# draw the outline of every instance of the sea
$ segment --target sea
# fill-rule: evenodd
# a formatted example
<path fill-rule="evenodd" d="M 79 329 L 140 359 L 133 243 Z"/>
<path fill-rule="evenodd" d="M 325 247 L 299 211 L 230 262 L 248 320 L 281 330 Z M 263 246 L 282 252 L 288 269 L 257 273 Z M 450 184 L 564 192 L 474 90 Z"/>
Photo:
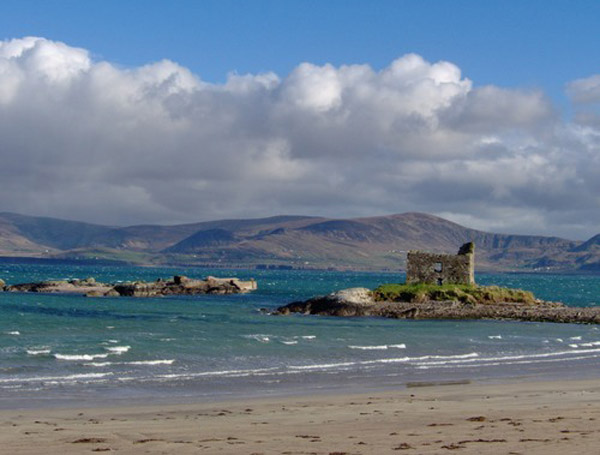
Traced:
<path fill-rule="evenodd" d="M 364 392 L 437 384 L 600 378 L 600 326 L 588 325 L 494 321 L 395 320 L 379 318 L 343 318 L 301 315 L 277 316 L 270 313 L 280 305 L 350 287 L 373 288 L 382 283 L 404 282 L 404 274 L 302 270 L 237 270 L 194 268 L 154 268 L 97 265 L 0 263 L 0 277 L 8 284 L 46 280 L 94 277 L 97 281 L 112 282 L 168 278 L 172 275 L 255 278 L 259 290 L 248 294 L 226 295 L 176 296 L 156 298 L 88 298 L 75 295 L 0 293 L 0 409 L 183 403 L 272 396 Z M 476 274 L 476 282 L 531 290 L 540 298 L 583 307 L 600 305 L 600 275 L 498 274 Z"/>

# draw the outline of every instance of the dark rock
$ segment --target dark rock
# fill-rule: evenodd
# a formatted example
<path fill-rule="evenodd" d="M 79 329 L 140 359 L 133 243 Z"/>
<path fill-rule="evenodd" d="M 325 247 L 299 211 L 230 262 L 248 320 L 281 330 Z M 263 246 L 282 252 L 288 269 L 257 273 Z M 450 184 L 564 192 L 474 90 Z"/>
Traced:
<path fill-rule="evenodd" d="M 594 324 L 600 323 L 600 307 L 568 307 L 559 303 L 538 301 L 534 304 L 528 303 L 502 303 L 494 304 L 472 303 L 465 303 L 454 301 L 428 301 L 419 303 L 409 302 L 379 302 L 365 303 L 341 298 L 347 290 L 325 296 L 317 297 L 306 301 L 294 302 L 277 309 L 273 314 L 282 315 L 288 315 L 292 313 L 345 317 L 368 316 L 374 316 L 398 319 L 434 319 L 473 320 L 480 319 L 513 320 L 538 322 L 575 323 Z"/>

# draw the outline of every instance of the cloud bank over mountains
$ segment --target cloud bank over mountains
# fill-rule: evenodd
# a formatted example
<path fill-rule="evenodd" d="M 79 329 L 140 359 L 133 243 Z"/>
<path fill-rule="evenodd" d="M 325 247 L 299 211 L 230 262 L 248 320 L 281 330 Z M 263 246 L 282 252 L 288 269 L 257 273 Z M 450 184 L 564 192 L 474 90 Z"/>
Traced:
<path fill-rule="evenodd" d="M 0 42 L 0 199 L 0 210 L 77 219 L 106 224 L 175 223 L 224 218 L 295 214 L 338 216 L 365 216 L 413 211 L 430 212 L 476 228 L 506 232 L 555 234 L 581 240 L 600 231 L 600 74 L 567 83 L 566 90 L 572 104 L 573 118 L 567 120 L 541 90 L 480 86 L 462 75 L 459 67 L 444 61 L 432 63 L 415 54 L 404 55 L 378 71 L 367 65 L 319 66 L 302 62 L 288 75 L 265 74 L 229 75 L 223 84 L 211 84 L 169 59 L 132 69 L 93 59 L 89 51 L 40 38 L 29 37 Z"/>

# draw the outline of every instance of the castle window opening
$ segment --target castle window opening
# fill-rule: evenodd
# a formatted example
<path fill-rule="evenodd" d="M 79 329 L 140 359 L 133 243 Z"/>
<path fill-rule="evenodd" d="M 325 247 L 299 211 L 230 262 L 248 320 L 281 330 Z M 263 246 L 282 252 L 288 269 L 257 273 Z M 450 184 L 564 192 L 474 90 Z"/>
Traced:
<path fill-rule="evenodd" d="M 434 271 L 438 273 L 442 272 L 443 268 L 442 262 L 436 262 L 434 265 Z"/>

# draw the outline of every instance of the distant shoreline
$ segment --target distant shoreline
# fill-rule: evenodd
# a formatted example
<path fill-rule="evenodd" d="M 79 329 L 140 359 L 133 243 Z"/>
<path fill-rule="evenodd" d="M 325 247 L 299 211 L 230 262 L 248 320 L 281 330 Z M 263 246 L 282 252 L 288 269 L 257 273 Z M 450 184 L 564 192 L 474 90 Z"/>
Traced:
<path fill-rule="evenodd" d="M 332 268 L 305 267 L 301 268 L 293 267 L 292 268 L 275 266 L 266 268 L 259 265 L 229 264 L 218 264 L 210 263 L 202 264 L 176 263 L 146 264 L 104 259 L 67 259 L 21 256 L 0 256 L 0 264 L 29 264 L 50 265 L 99 266 L 130 267 L 155 268 L 197 268 L 235 270 L 254 270 L 287 271 L 347 272 L 391 274 L 405 274 L 405 269 L 393 270 L 388 269 Z M 542 271 L 526 270 L 511 270 L 477 269 L 476 274 L 532 275 L 592 276 L 600 276 L 600 271 L 586 270 Z"/>

